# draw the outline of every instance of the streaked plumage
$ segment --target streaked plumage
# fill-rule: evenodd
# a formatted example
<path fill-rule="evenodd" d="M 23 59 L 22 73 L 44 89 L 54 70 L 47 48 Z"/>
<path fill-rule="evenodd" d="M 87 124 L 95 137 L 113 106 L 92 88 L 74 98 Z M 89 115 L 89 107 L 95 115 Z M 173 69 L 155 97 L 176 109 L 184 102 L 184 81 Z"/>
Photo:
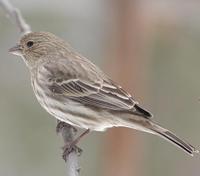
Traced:
<path fill-rule="evenodd" d="M 88 60 L 77 53 L 64 41 L 50 33 L 44 32 L 34 32 L 26 35 L 20 40 L 20 44 L 12 49 L 10 51 L 18 55 L 21 55 L 26 63 L 30 71 L 33 89 L 36 96 L 40 104 L 53 116 L 58 119 L 76 127 L 99 131 L 102 131 L 108 128 L 121 126 L 136 129 L 158 135 L 170 141 L 191 155 L 197 151 L 194 147 L 180 139 L 170 132 L 153 122 L 151 113 L 140 107 L 130 94 L 125 91 L 108 77 L 101 70 Z"/>

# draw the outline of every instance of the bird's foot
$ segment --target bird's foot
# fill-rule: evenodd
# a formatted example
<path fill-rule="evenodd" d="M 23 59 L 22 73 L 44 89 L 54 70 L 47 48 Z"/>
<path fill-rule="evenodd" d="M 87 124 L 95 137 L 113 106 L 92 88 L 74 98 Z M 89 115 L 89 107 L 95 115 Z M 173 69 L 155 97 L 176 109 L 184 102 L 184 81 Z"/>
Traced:
<path fill-rule="evenodd" d="M 62 157 L 65 161 L 66 162 L 67 161 L 67 157 L 68 157 L 70 153 L 74 152 L 80 156 L 82 152 L 82 149 L 81 149 L 75 145 L 77 144 L 76 140 L 74 141 L 73 141 L 70 143 L 66 144 L 62 147 L 63 151 Z"/>
<path fill-rule="evenodd" d="M 74 140 L 72 142 L 68 143 L 67 142 L 63 148 L 63 154 L 62 156 L 66 163 L 68 155 L 72 152 L 75 152 L 80 156 L 82 152 L 82 149 L 81 149 L 75 145 L 80 141 L 81 138 L 90 132 L 90 130 L 88 129 L 85 131 L 79 136 Z"/>

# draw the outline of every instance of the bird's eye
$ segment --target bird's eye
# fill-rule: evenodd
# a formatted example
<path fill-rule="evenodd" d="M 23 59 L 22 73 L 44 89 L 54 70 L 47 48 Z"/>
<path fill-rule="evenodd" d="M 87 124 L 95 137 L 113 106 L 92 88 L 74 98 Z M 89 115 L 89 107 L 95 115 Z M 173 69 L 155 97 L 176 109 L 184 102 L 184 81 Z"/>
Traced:
<path fill-rule="evenodd" d="M 32 42 L 34 41 L 28 41 L 26 45 L 27 45 L 28 48 L 32 47 L 34 43 Z"/>

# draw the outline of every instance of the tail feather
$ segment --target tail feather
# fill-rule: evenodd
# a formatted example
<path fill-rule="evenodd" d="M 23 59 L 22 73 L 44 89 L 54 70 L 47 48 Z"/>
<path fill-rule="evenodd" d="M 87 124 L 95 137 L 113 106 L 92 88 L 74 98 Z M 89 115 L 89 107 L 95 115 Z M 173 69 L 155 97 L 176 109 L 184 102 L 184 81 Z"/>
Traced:
<path fill-rule="evenodd" d="M 142 120 L 136 119 L 137 116 L 133 117 L 135 118 L 131 117 L 131 118 L 129 117 L 127 121 L 126 119 L 124 126 L 130 128 L 135 129 L 146 132 L 151 133 L 157 135 L 170 142 L 181 149 L 185 152 L 192 156 L 193 156 L 194 153 L 199 153 L 199 151 L 197 149 L 187 142 L 181 139 L 177 136 L 168 130 L 162 127 L 154 122 L 150 120 Z"/>
<path fill-rule="evenodd" d="M 166 139 L 175 145 L 180 148 L 187 153 L 192 156 L 193 156 L 194 153 L 199 153 L 199 151 L 194 148 L 196 147 L 194 147 L 188 143 L 181 139 L 171 132 L 157 125 L 153 125 L 153 129 L 152 130 L 157 134 L 163 138 Z"/>

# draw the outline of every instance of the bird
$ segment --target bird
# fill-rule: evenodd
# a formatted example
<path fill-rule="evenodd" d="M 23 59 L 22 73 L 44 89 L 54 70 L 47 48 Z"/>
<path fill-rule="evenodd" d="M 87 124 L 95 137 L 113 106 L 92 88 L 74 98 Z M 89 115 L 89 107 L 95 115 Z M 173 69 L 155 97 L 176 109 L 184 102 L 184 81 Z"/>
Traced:
<path fill-rule="evenodd" d="M 154 121 L 152 114 L 141 106 L 130 94 L 108 76 L 98 67 L 89 60 L 78 53 L 66 42 L 62 39 L 51 33 L 41 31 L 43 32 L 31 32 L 22 36 L 17 45 L 9 49 L 9 52 L 15 55 L 22 57 L 30 72 L 31 82 L 36 97 L 41 106 L 50 114 L 58 120 L 78 128 L 85 129 L 84 133 L 79 136 L 74 142 L 73 144 L 75 144 L 85 135 L 92 131 L 104 131 L 109 128 L 116 127 L 125 127 L 153 134 L 161 137 L 172 143 L 193 157 L 193 153 L 198 153 L 197 149 L 187 142 L 178 137 L 170 131 L 164 128 Z"/>

